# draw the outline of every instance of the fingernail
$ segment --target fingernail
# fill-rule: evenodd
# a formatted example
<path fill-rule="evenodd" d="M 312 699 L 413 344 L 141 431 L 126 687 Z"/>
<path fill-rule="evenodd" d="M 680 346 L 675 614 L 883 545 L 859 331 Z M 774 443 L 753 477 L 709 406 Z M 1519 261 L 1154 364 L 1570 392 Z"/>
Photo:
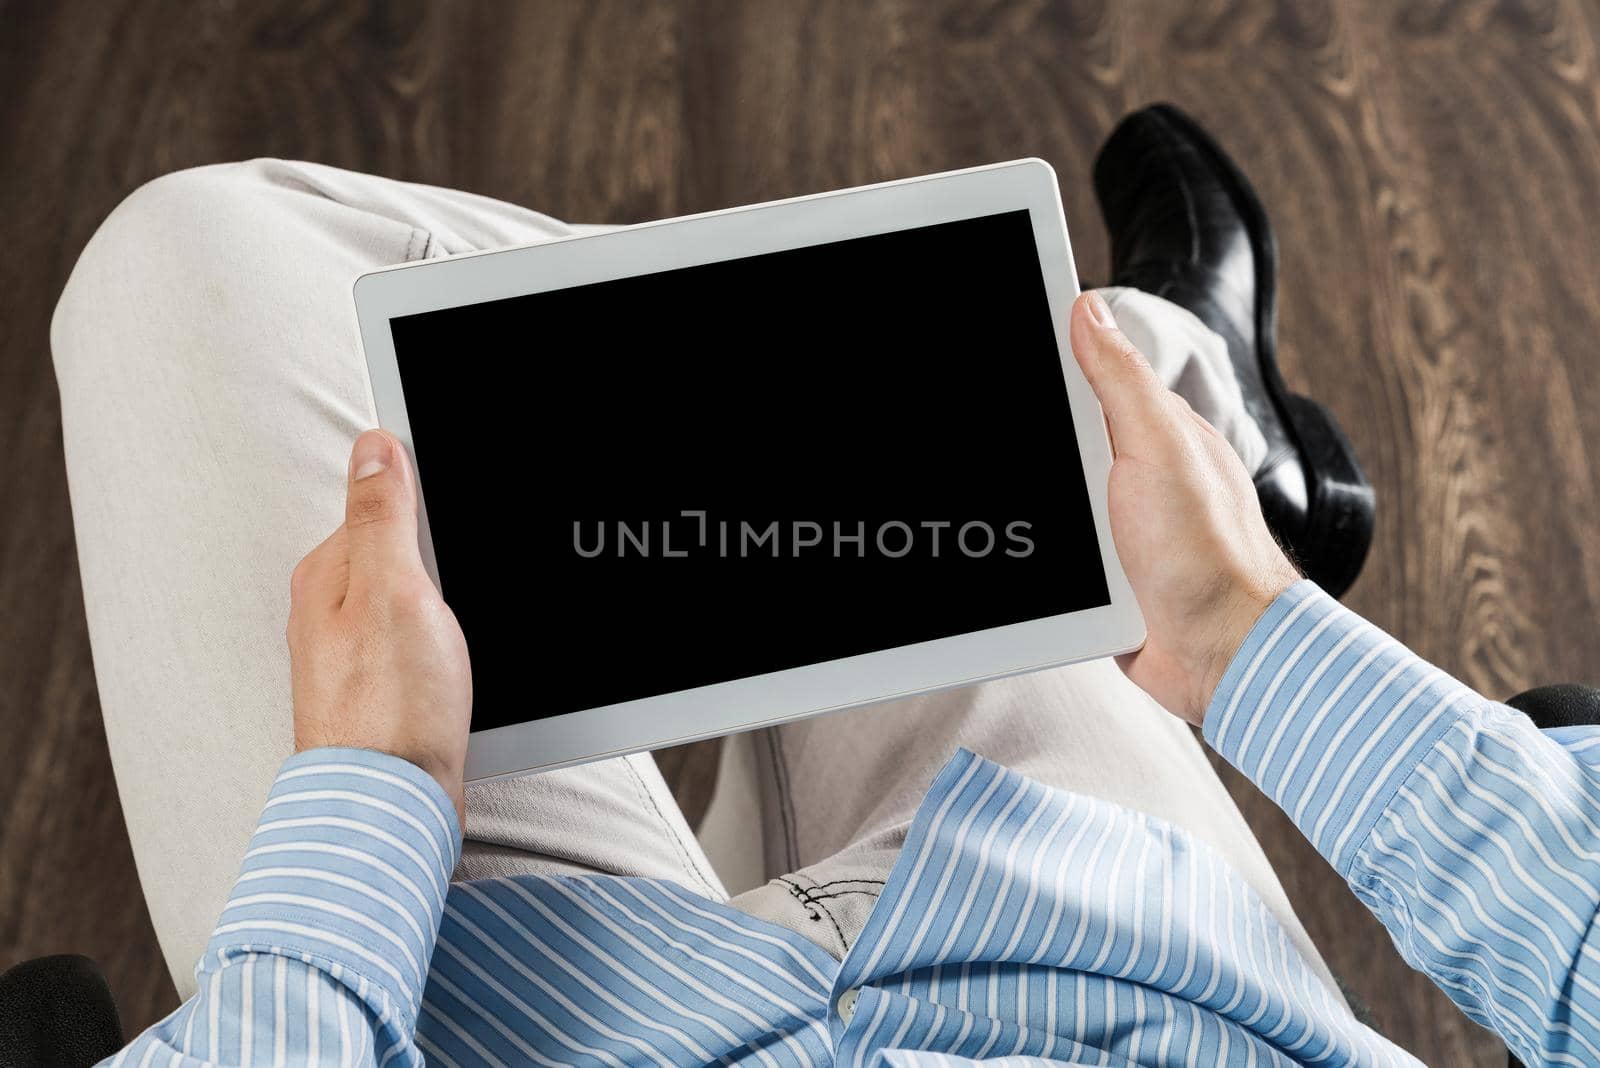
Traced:
<path fill-rule="evenodd" d="M 388 435 L 375 431 L 368 431 L 360 436 L 354 446 L 351 462 L 351 476 L 353 481 L 359 481 L 381 473 L 390 467 L 393 456 L 393 445 Z"/>
<path fill-rule="evenodd" d="M 1088 295 L 1088 301 L 1091 312 L 1094 318 L 1101 327 L 1112 330 L 1116 329 L 1117 325 L 1109 305 L 1097 291 L 1090 291 Z"/>

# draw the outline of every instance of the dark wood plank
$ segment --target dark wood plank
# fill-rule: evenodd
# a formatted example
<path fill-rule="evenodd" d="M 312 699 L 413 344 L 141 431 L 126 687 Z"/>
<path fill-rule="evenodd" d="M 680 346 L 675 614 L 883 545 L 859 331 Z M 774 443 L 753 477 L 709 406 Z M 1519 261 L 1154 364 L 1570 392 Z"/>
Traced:
<path fill-rule="evenodd" d="M 104 150 L 70 137 L 72 110 L 86 104 L 83 73 L 65 59 L 102 49 L 113 26 L 74 26 L 69 13 L 39 6 L 14 5 L 1 14 L 8 28 L 0 37 L 0 88 L 11 103 L 0 126 L 8 166 L 0 170 L 0 194 L 17 221 L 7 226 L 8 255 L 0 258 L 0 497 L 0 698 L 0 968 L 45 953 L 88 952 L 103 963 L 128 1023 L 142 1027 L 170 1008 L 175 999 L 141 896 L 119 807 L 94 691 L 61 454 L 59 413 L 47 340 L 49 313 L 72 260 L 94 222 L 81 213 L 110 210 L 110 195 L 78 208 L 64 184 L 69 174 L 103 182 Z"/>
<path fill-rule="evenodd" d="M 1491 695 L 1599 673 L 1600 548 L 1594 462 L 1600 451 L 1600 375 L 1589 349 L 1600 325 L 1600 270 L 1591 239 L 1600 209 L 1600 12 L 1582 0 L 1285 0 L 1275 3 L 1070 2 L 632 2 L 187 5 L 176 0 L 68 0 L 0 5 L 0 147 L 9 254 L 0 260 L 0 781 L 0 966 L 43 952 L 80 949 L 104 962 L 132 1028 L 168 1009 L 172 995 L 140 900 L 98 721 L 67 509 L 46 327 L 55 296 L 95 224 L 137 183 L 176 167 L 270 153 L 484 192 L 578 221 L 633 221 L 1032 153 L 1056 165 L 1082 270 L 1103 275 L 1107 248 L 1086 176 L 1094 151 L 1119 115 L 1145 102 L 1171 98 L 1209 124 L 1255 179 L 1278 224 L 1283 253 L 1283 354 L 1291 382 L 1330 405 L 1345 425 L 1380 492 L 1378 541 L 1351 603 L 1429 657 Z M 1278 812 L 1229 772 L 1229 781 L 1318 943 L 1387 1033 L 1430 1063 L 1498 1065 L 1497 1045 L 1401 963 L 1378 927 Z M 686 795 L 705 788 L 704 771 L 682 775 Z"/>

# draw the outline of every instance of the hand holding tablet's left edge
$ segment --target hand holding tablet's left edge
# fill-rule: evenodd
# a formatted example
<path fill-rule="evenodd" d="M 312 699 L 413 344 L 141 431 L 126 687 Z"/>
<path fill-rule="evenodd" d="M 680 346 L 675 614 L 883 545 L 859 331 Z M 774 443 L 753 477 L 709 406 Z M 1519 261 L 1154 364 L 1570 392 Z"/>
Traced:
<path fill-rule="evenodd" d="M 388 433 L 372 429 L 356 440 L 348 472 L 346 521 L 299 563 L 291 578 L 291 606 L 287 635 L 290 650 L 296 751 L 329 746 L 364 748 L 387 753 L 415 764 L 438 781 L 454 803 L 458 820 L 464 821 L 463 777 L 473 696 L 468 654 L 462 631 L 427 574 L 419 554 L 415 478 L 404 446 Z"/>
<path fill-rule="evenodd" d="M 1254 624 L 1275 598 L 1300 578 L 1267 527 L 1250 477 L 1228 442 L 1178 395 L 1166 389 L 1145 359 L 1118 328 L 1103 297 L 1087 292 L 1074 303 L 1071 326 L 1072 349 L 1105 413 L 1114 449 L 1108 500 L 1113 540 L 1147 625 L 1147 641 L 1140 651 L 1117 658 L 1128 677 L 1175 715 L 1199 726 L 1218 682 Z"/>

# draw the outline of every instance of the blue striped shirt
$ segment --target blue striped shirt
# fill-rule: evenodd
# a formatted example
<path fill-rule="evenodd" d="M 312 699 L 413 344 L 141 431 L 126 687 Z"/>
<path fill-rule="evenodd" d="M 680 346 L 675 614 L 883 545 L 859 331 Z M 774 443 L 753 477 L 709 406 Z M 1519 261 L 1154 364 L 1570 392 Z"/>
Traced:
<path fill-rule="evenodd" d="M 613 877 L 513 878 L 449 885 L 460 844 L 449 801 L 429 776 L 393 757 L 357 750 L 311 750 L 285 762 L 212 941 L 198 967 L 199 993 L 112 1060 L 139 1067 L 201 1064 L 680 1065 L 719 1062 L 766 1066 L 964 1064 L 1228 1065 L 1415 1064 L 1409 1056 L 1360 1024 L 1308 966 L 1260 898 L 1214 851 L 1182 830 L 1114 804 L 1045 787 L 968 752 L 957 752 L 927 793 L 872 916 L 841 963 L 802 936 L 670 883 Z M 1283 807 L 1387 927 L 1404 956 L 1529 1063 L 1600 1064 L 1600 970 L 1592 928 L 1600 897 L 1600 736 L 1584 731 L 1539 733 L 1523 716 L 1473 694 L 1304 582 L 1271 605 L 1228 669 L 1205 720 L 1204 736 Z"/>

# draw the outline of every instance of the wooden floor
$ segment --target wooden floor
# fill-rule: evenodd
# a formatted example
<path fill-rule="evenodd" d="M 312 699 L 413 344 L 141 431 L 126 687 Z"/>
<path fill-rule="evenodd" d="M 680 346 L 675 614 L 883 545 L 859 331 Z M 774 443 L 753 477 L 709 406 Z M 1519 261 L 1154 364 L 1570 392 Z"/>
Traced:
<path fill-rule="evenodd" d="M 629 222 L 1033 154 L 1058 169 L 1079 264 L 1091 279 L 1104 270 L 1107 249 L 1086 176 L 1094 151 L 1119 115 L 1151 100 L 1175 100 L 1213 128 L 1256 181 L 1278 225 L 1283 253 L 1282 346 L 1288 379 L 1338 413 L 1379 491 L 1374 553 L 1349 601 L 1421 652 L 1493 696 L 1551 680 L 1600 679 L 1600 503 L 1594 468 L 1600 452 L 1600 9 L 1586 0 L 1214 2 L 680 2 L 285 4 L 123 0 L 0 3 L 0 204 L 5 204 L 0 314 L 0 967 L 45 952 L 84 951 L 103 963 L 133 1029 L 174 1005 L 141 898 L 101 734 L 75 561 L 46 328 L 55 297 L 95 224 L 137 184 L 173 168 L 254 155 L 298 157 L 490 194 L 578 221 Z M 1230 779 L 1315 939 L 1385 1032 L 1430 1063 L 1501 1065 L 1499 1047 L 1400 962 L 1385 936 L 1287 822 L 1249 788 Z"/>

